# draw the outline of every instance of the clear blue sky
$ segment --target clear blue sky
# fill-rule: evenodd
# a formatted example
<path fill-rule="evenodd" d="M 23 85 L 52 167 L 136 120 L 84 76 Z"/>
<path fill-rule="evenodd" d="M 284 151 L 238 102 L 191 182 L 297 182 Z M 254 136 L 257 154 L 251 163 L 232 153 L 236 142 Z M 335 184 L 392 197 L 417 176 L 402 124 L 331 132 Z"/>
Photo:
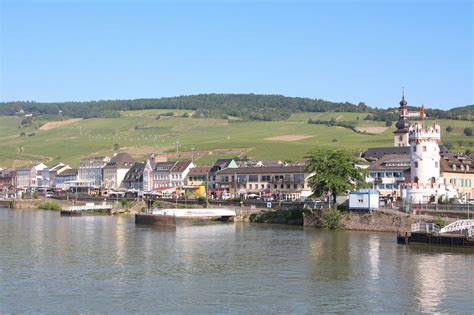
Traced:
<path fill-rule="evenodd" d="M 473 2 L 460 0 L 440 1 L 158 1 L 59 0 L 43 1 L 1 0 L 1 101 L 23 100 L 50 101 L 146 98 L 204 93 L 257 93 L 318 98 L 335 101 L 365 102 L 369 105 L 382 107 L 397 106 L 403 85 L 410 104 L 444 108 L 473 104 Z"/>

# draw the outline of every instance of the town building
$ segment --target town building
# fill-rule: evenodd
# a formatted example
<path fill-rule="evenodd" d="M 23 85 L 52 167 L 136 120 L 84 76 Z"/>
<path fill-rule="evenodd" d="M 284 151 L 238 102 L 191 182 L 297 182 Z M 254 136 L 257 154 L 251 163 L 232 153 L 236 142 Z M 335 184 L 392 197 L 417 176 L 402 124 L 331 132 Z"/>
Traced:
<path fill-rule="evenodd" d="M 78 170 L 79 169 L 70 169 L 72 168 L 64 170 L 60 173 L 55 175 L 54 186 L 55 190 L 58 191 L 66 191 L 70 189 L 72 187 L 76 187 L 75 183 L 77 182 Z"/>
<path fill-rule="evenodd" d="M 313 175 L 305 171 L 305 167 L 302 163 L 301 165 L 256 167 L 230 168 L 223 169 L 216 174 L 216 180 L 215 197 L 220 198 L 244 196 L 245 197 L 252 197 L 256 196 L 270 198 L 293 200 L 309 197 L 312 193 L 308 183 L 308 178 Z"/>
<path fill-rule="evenodd" d="M 0 197 L 7 198 L 15 198 L 16 196 L 16 170 L 12 169 L 2 169 L 0 172 Z"/>
<path fill-rule="evenodd" d="M 44 182 L 44 186 L 48 187 L 55 188 L 55 180 L 56 176 L 66 170 L 71 169 L 71 167 L 70 166 L 63 163 L 59 163 L 47 169 L 43 169 L 43 176 L 46 180 Z"/>
<path fill-rule="evenodd" d="M 371 163 L 368 169 L 368 175 L 365 180 L 371 185 L 373 189 L 378 190 L 381 196 L 387 196 L 389 195 L 396 198 L 400 197 L 399 193 L 402 185 L 406 180 L 410 178 L 410 156 L 407 154 L 388 154 L 390 155 L 385 155 Z"/>
<path fill-rule="evenodd" d="M 134 161 L 131 155 L 127 153 L 116 153 L 112 158 L 106 165 L 103 169 L 103 175 L 104 173 L 103 182 L 103 188 L 111 190 L 115 190 L 119 189 L 124 178 L 126 174 L 134 164 Z"/>
<path fill-rule="evenodd" d="M 209 171 L 209 190 L 211 194 L 215 196 L 217 191 L 217 176 L 216 176 L 219 171 L 229 168 L 233 169 L 239 167 L 235 160 L 231 159 L 218 159 L 212 166 Z"/>
<path fill-rule="evenodd" d="M 159 162 L 155 163 L 152 173 L 153 183 L 153 190 L 157 190 L 165 188 L 180 187 L 184 186 L 186 177 L 189 171 L 195 165 L 190 161 L 179 161 L 175 162 Z"/>
<path fill-rule="evenodd" d="M 137 162 L 132 166 L 126 174 L 123 180 L 122 181 L 122 185 L 121 185 L 123 189 L 128 190 L 134 191 L 143 190 L 144 176 L 145 162 Z"/>
<path fill-rule="evenodd" d="M 463 154 L 445 153 L 440 161 L 441 171 L 441 175 L 444 179 L 444 184 L 447 185 L 451 184 L 456 191 L 463 202 L 467 202 L 469 199 L 473 199 L 474 193 L 474 164 L 471 158 Z"/>
<path fill-rule="evenodd" d="M 202 166 L 198 167 L 194 167 L 190 169 L 186 177 L 185 181 L 185 185 L 191 189 L 193 189 L 193 193 L 198 197 L 205 197 L 206 193 L 209 173 L 211 166 Z"/>
<path fill-rule="evenodd" d="M 103 184 L 103 169 L 110 161 L 110 157 L 93 157 L 84 159 L 80 166 L 78 170 L 78 178 L 75 184 L 77 187 L 86 188 L 101 188 Z"/>
<path fill-rule="evenodd" d="M 45 179 L 45 172 L 42 170 L 49 168 L 44 164 L 39 162 L 39 164 L 28 166 L 30 167 L 21 168 L 16 171 L 16 188 L 18 191 L 31 192 L 29 193 L 36 191 L 38 188 L 43 186 L 43 182 Z"/>

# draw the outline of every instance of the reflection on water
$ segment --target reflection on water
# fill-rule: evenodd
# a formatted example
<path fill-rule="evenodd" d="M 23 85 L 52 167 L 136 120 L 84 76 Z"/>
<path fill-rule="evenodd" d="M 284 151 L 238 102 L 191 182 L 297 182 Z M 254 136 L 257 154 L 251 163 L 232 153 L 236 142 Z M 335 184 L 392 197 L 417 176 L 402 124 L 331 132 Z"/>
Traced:
<path fill-rule="evenodd" d="M 331 232 L 293 227 L 229 223 L 182 222 L 175 228 L 136 226 L 132 217 L 108 216 L 65 218 L 55 212 L 0 209 L 0 312 L 82 313 L 142 312 L 187 313 L 293 313 L 338 312 L 448 312 L 469 313 L 473 309 L 472 270 L 474 255 L 466 251 L 423 247 L 408 247 L 397 245 L 393 234 L 342 231 Z"/>

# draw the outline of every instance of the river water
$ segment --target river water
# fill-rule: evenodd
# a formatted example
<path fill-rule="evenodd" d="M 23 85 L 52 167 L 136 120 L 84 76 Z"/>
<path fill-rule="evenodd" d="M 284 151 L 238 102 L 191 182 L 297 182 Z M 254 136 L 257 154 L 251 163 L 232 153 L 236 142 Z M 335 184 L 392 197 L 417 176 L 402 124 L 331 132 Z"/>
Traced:
<path fill-rule="evenodd" d="M 462 249 L 411 247 L 396 244 L 394 234 L 343 231 L 331 232 L 283 226 L 241 223 L 182 223 L 176 228 L 136 227 L 132 216 L 88 216 L 72 218 L 62 217 L 56 212 L 32 210 L 14 210 L 0 209 L 0 312 L 86 313 L 239 313 L 394 312 L 445 312 L 474 313 L 474 252 Z"/>

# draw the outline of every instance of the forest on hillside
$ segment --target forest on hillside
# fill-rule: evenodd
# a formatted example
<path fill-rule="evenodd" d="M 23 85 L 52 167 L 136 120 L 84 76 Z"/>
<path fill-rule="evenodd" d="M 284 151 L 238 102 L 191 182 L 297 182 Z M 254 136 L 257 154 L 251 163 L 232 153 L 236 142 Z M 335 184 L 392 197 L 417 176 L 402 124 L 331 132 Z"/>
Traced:
<path fill-rule="evenodd" d="M 16 115 L 21 111 L 35 115 L 56 115 L 61 112 L 62 116 L 81 118 L 120 117 L 119 111 L 151 109 L 182 109 L 193 110 L 195 117 L 222 118 L 226 119 L 232 117 L 244 120 L 254 120 L 267 121 L 288 119 L 292 113 L 303 112 L 347 112 L 368 113 L 367 119 L 381 121 L 394 120 L 398 119 L 398 107 L 383 109 L 369 107 L 364 103 L 354 104 L 347 102 L 333 102 L 320 99 L 315 99 L 295 97 L 287 97 L 278 95 L 238 94 L 200 94 L 198 95 L 150 99 L 120 100 L 106 100 L 82 102 L 67 102 L 45 103 L 25 101 L 0 103 L 0 115 Z M 431 109 L 425 111 L 430 118 L 444 119 L 474 120 L 474 104 L 449 110 Z M 412 106 L 411 110 L 420 110 Z"/>

